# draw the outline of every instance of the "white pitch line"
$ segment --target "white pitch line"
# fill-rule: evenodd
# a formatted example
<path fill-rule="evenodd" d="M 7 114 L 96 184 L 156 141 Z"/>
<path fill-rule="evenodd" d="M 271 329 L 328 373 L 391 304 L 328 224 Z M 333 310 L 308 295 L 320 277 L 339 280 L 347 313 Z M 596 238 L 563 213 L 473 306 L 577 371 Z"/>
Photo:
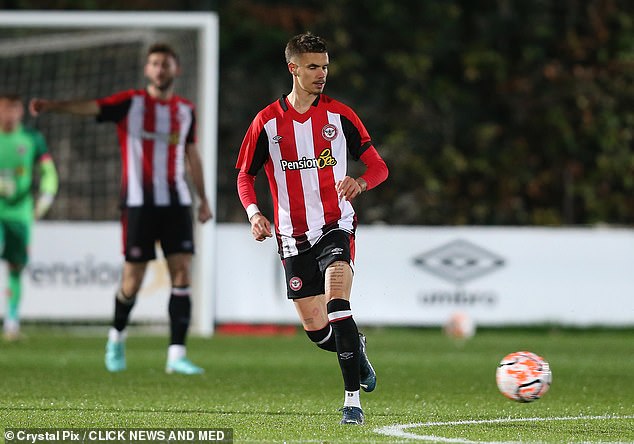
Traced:
<path fill-rule="evenodd" d="M 396 424 L 375 429 L 374 432 L 384 435 L 400 438 L 405 438 L 423 441 L 428 441 L 448 443 L 475 444 L 512 444 L 509 442 L 493 442 L 475 441 L 459 438 L 449 438 L 432 435 L 420 435 L 408 432 L 405 429 L 438 426 L 450 426 L 480 424 L 510 423 L 517 422 L 538 422 L 588 420 L 599 420 L 614 419 L 618 420 L 627 419 L 634 419 L 634 415 L 619 416 L 613 415 L 591 416 L 581 416 L 554 417 L 512 418 L 502 418 L 483 420 L 472 420 L 437 422 L 427 422 L 404 424 Z"/>

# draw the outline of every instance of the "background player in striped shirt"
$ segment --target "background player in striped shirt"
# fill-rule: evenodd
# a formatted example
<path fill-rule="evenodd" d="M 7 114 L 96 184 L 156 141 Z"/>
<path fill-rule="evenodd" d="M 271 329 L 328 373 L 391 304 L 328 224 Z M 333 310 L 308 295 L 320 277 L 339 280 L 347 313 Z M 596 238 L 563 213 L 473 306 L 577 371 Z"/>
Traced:
<path fill-rule="evenodd" d="M 113 324 L 106 347 L 105 363 L 108 370 L 114 372 L 126 370 L 125 347 L 126 327 L 149 261 L 155 259 L 155 244 L 158 240 L 166 258 L 172 286 L 169 304 L 171 335 L 166 367 L 167 373 L 198 374 L 204 371 L 186 357 L 185 341 L 191 317 L 191 303 L 190 292 L 192 256 L 194 252 L 192 217 L 191 212 L 192 198 L 185 176 L 185 159 L 188 164 L 194 188 L 199 198 L 197 218 L 202 224 L 213 217 L 206 196 L 201 161 L 196 145 L 196 125 L 194 104 L 174 94 L 174 82 L 180 72 L 178 56 L 168 44 L 155 44 L 148 49 L 144 73 L 148 81 L 146 89 L 124 91 L 102 98 L 91 100 L 53 101 L 34 98 L 30 104 L 31 113 L 57 112 L 96 117 L 99 122 L 116 122 L 122 159 L 122 225 L 125 260 L 121 285 L 116 294 Z"/>
<path fill-rule="evenodd" d="M 365 354 L 365 337 L 358 333 L 349 302 L 353 275 L 354 237 L 357 221 L 351 201 L 360 194 L 378 185 L 387 178 L 388 169 L 373 145 L 366 129 L 354 111 L 345 105 L 323 94 L 328 71 L 329 60 L 325 40 L 309 33 L 292 37 L 285 49 L 287 66 L 293 81 L 292 91 L 262 110 L 254 119 L 244 138 L 237 161 L 239 195 L 251 224 L 252 234 L 258 242 L 272 236 L 270 221 L 259 211 L 254 184 L 256 175 L 263 168 L 268 178 L 274 206 L 275 233 L 286 276 L 288 298 L 292 299 L 307 335 L 321 348 L 337 353 L 345 388 L 342 424 L 363 424 L 364 418 L 359 397 L 359 388 L 372 392 L 376 383 L 376 375 Z M 365 173 L 357 178 L 349 177 L 347 170 L 348 158 L 362 161 L 367 167 Z"/>
<path fill-rule="evenodd" d="M 30 242 L 33 219 L 42 217 L 50 207 L 58 188 L 58 178 L 54 163 L 50 155 L 44 138 L 40 132 L 23 126 L 24 106 L 18 94 L 0 94 L 0 252 L 2 259 L 8 262 L 8 296 L 3 328 L 5 340 L 17 340 L 20 335 L 20 322 L 19 309 L 22 292 L 21 273 L 28 260 L 28 247 Z M 34 206 L 32 187 L 37 174 L 39 174 L 39 194 Z"/>

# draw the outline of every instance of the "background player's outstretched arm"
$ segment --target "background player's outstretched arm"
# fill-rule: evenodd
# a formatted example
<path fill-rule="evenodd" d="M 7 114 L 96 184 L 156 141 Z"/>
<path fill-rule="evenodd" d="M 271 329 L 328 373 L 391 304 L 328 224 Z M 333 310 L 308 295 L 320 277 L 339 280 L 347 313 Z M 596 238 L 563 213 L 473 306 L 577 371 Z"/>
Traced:
<path fill-rule="evenodd" d="M 96 100 L 74 100 L 58 101 L 39 98 L 32 98 L 29 103 L 29 110 L 32 116 L 36 116 L 44 112 L 66 113 L 78 115 L 91 116 L 95 116 L 99 114 L 100 108 Z"/>

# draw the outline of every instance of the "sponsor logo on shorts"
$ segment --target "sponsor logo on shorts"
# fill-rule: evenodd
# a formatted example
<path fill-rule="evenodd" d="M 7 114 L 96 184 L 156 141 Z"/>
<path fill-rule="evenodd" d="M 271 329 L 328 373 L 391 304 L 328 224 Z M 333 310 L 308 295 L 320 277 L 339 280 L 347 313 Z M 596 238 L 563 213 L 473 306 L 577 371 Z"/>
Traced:
<path fill-rule="evenodd" d="M 129 249 L 129 253 L 131 257 L 140 257 L 142 253 L 142 249 L 140 247 L 136 246 L 134 247 L 132 247 Z"/>
<path fill-rule="evenodd" d="M 301 278 L 297 277 L 292 277 L 289 281 L 289 286 L 292 291 L 298 291 L 302 288 L 303 284 Z"/>
<path fill-rule="evenodd" d="M 193 248 L 193 242 L 189 240 L 186 240 L 181 243 L 183 244 L 181 244 L 184 249 L 189 250 Z"/>
<path fill-rule="evenodd" d="M 342 255 L 344 250 L 343 249 L 343 248 L 338 247 L 331 249 L 331 254 L 334 255 Z"/>
<path fill-rule="evenodd" d="M 343 352 L 339 354 L 339 355 L 342 360 L 347 360 L 353 357 L 354 353 L 352 352 Z"/>

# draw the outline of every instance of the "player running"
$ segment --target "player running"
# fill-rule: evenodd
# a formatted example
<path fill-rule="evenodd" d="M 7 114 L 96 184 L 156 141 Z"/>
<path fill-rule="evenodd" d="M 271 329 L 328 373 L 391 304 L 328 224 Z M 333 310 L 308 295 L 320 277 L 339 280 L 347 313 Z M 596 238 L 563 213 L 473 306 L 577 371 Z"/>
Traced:
<path fill-rule="evenodd" d="M 275 234 L 286 277 L 287 294 L 294 304 L 308 337 L 320 348 L 337 353 L 345 387 L 342 424 L 362 424 L 364 420 L 359 393 L 360 387 L 369 392 L 376 387 L 376 375 L 365 354 L 365 337 L 359 334 L 352 313 L 350 303 L 355 245 L 356 214 L 350 202 L 360 194 L 378 185 L 388 177 L 388 169 L 373 145 L 369 135 L 358 116 L 347 106 L 323 94 L 328 71 L 329 61 L 325 40 L 308 33 L 292 37 L 285 49 L 287 66 L 293 81 L 292 91 L 262 110 L 254 119 L 244 138 L 237 162 L 239 195 L 250 222 L 253 237 L 260 242 L 272 236 L 270 221 L 259 211 L 254 184 L 256 175 L 264 168 L 267 175 L 274 204 Z M 356 179 L 347 175 L 348 156 L 365 164 L 367 168 L 364 174 Z"/>

